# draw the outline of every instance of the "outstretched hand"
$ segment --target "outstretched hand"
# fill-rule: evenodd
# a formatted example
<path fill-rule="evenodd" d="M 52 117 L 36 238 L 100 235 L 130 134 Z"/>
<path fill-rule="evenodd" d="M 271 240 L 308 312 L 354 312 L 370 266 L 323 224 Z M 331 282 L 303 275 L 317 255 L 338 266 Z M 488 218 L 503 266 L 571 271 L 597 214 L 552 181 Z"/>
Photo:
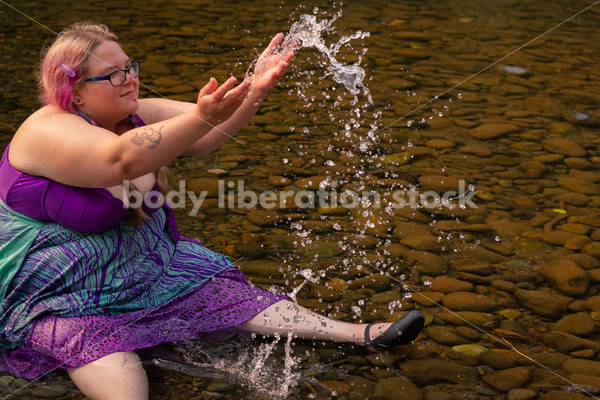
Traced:
<path fill-rule="evenodd" d="M 247 95 L 250 89 L 250 82 L 246 80 L 234 88 L 236 81 L 236 77 L 231 77 L 219 87 L 215 78 L 211 78 L 208 83 L 200 90 L 196 107 L 196 114 L 204 121 L 213 125 L 218 124 L 228 119 L 239 107 L 243 102 Z"/>
<path fill-rule="evenodd" d="M 283 75 L 287 69 L 294 54 L 293 46 L 289 46 L 279 49 L 281 43 L 283 39 L 283 33 L 278 33 L 259 57 L 255 65 L 251 75 L 252 87 L 252 91 L 256 91 L 263 96 L 272 88 Z"/>

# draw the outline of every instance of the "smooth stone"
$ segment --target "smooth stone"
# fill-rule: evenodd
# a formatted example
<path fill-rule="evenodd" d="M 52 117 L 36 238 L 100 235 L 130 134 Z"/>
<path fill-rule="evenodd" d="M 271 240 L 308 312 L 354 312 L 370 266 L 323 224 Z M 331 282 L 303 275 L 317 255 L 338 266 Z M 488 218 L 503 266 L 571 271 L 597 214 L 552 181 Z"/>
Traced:
<path fill-rule="evenodd" d="M 538 396 L 538 392 L 534 390 L 530 389 L 526 389 L 518 388 L 517 389 L 513 389 L 508 392 L 506 400 L 533 400 L 537 398 Z"/>
<path fill-rule="evenodd" d="M 251 209 L 246 216 L 249 221 L 254 224 L 261 226 L 270 226 L 279 224 L 283 221 L 283 217 L 275 211 L 271 210 Z"/>
<path fill-rule="evenodd" d="M 268 181 L 271 185 L 278 186 L 286 186 L 291 184 L 292 182 L 291 180 L 285 177 L 281 176 L 272 175 L 268 177 Z"/>
<path fill-rule="evenodd" d="M 542 141 L 542 144 L 546 150 L 550 152 L 572 157 L 581 157 L 587 155 L 587 152 L 581 146 L 574 142 L 566 139 L 560 138 L 551 138 Z"/>
<path fill-rule="evenodd" d="M 492 155 L 493 153 L 492 148 L 491 150 L 488 146 L 481 144 L 474 144 L 470 145 L 466 145 L 460 148 L 460 151 L 467 154 L 470 154 L 481 157 L 488 157 Z"/>
<path fill-rule="evenodd" d="M 467 311 L 456 311 L 452 312 L 442 312 L 435 315 L 441 319 L 445 322 L 452 325 L 457 326 L 475 326 L 480 328 L 484 328 L 488 326 L 492 323 L 497 319 L 493 314 L 477 312 Z"/>
<path fill-rule="evenodd" d="M 591 104 L 595 105 L 600 104 L 600 97 L 597 93 L 589 92 L 584 91 L 576 89 L 564 89 L 559 93 L 565 98 L 572 101 L 577 103 L 584 104 L 587 106 Z"/>
<path fill-rule="evenodd" d="M 474 286 L 472 283 L 463 281 L 457 279 L 444 276 L 438 276 L 431 281 L 431 290 L 442 293 L 446 294 L 454 292 L 463 291 L 471 291 Z"/>
<path fill-rule="evenodd" d="M 492 139 L 504 136 L 515 131 L 520 130 L 518 126 L 511 124 L 501 124 L 491 123 L 489 124 L 483 124 L 469 131 L 470 135 L 475 138 L 485 140 Z"/>
<path fill-rule="evenodd" d="M 582 350 L 591 349 L 595 352 L 600 352 L 600 345 L 598 342 L 581 338 L 564 332 L 556 331 L 542 333 L 539 337 L 540 342 L 551 348 L 566 354 L 576 351 Z"/>
<path fill-rule="evenodd" d="M 555 320 L 567 314 L 567 306 L 573 300 L 570 298 L 562 295 L 550 289 L 530 290 L 518 289 L 513 293 L 523 307 L 528 309 L 538 315 Z"/>
<path fill-rule="evenodd" d="M 437 237 L 430 235 L 425 236 L 414 236 L 405 238 L 400 241 L 401 244 L 415 250 L 420 251 L 435 253 L 440 253 L 444 251 L 444 246 Z"/>
<path fill-rule="evenodd" d="M 369 380 L 361 376 L 355 375 L 350 375 L 345 378 L 343 382 L 349 385 L 351 391 L 356 393 L 362 397 L 360 398 L 365 398 L 372 395 L 375 391 L 376 383 Z"/>
<path fill-rule="evenodd" d="M 217 176 L 224 176 L 229 174 L 229 171 L 221 168 L 215 168 L 213 169 L 208 169 L 206 172 L 212 175 Z"/>
<path fill-rule="evenodd" d="M 580 170 L 586 170 L 591 169 L 595 165 L 591 163 L 591 162 L 584 158 L 578 157 L 567 157 L 569 158 L 565 158 L 564 163 L 570 168 Z"/>
<path fill-rule="evenodd" d="M 471 385 L 477 383 L 477 370 L 455 362 L 436 359 L 437 360 L 407 360 L 400 363 L 401 374 L 407 377 L 420 386 L 431 384 L 438 384 L 441 382 L 457 383 Z"/>
<path fill-rule="evenodd" d="M 393 236 L 399 240 L 405 239 L 415 235 L 420 236 L 426 236 L 428 235 L 433 237 L 433 234 L 428 230 L 425 225 L 409 222 L 400 221 L 395 223 L 393 232 Z"/>
<path fill-rule="evenodd" d="M 44 398 L 58 398 L 66 395 L 70 390 L 66 387 L 58 385 L 48 385 L 46 386 L 36 386 L 32 388 L 30 393 L 33 397 Z"/>
<path fill-rule="evenodd" d="M 451 346 L 460 345 L 469 343 L 469 340 L 455 332 L 454 328 L 446 326 L 432 326 L 427 327 L 423 329 L 423 333 L 431 339 L 437 343 L 444 345 Z"/>
<path fill-rule="evenodd" d="M 437 306 L 437 304 L 441 304 L 442 299 L 445 295 L 442 293 L 427 291 L 413 293 L 410 300 L 421 305 L 430 307 L 433 306 Z"/>
<path fill-rule="evenodd" d="M 452 310 L 462 311 L 485 312 L 494 310 L 497 306 L 496 302 L 487 296 L 469 292 L 455 292 L 446 295 L 442 300 L 444 305 Z"/>
<path fill-rule="evenodd" d="M 334 223 L 332 222 L 321 221 L 311 220 L 307 220 L 301 221 L 294 222 L 294 225 L 299 227 L 304 230 L 307 230 L 314 233 L 328 233 L 334 231 Z"/>
<path fill-rule="evenodd" d="M 239 261 L 236 263 L 244 274 L 245 275 L 260 277 L 269 278 L 279 279 L 284 277 L 283 270 L 283 265 L 278 262 L 270 260 L 253 260 L 251 261 Z"/>
<path fill-rule="evenodd" d="M 495 371 L 484 375 L 482 378 L 486 383 L 498 390 L 503 392 L 507 392 L 514 389 L 526 386 L 533 376 L 533 367 L 515 367 L 499 371 Z"/>
<path fill-rule="evenodd" d="M 440 195 L 447 191 L 453 191 L 458 192 L 459 188 L 460 179 L 453 177 L 433 175 L 425 175 L 418 178 L 418 179 L 423 191 L 432 190 L 436 192 Z"/>
<path fill-rule="evenodd" d="M 476 344 L 462 344 L 451 347 L 453 351 L 469 356 L 474 357 L 478 357 L 481 353 L 489 351 L 486 347 Z M 457 332 L 459 328 L 465 328 L 463 327 L 456 328 Z"/>
<path fill-rule="evenodd" d="M 362 288 L 366 288 L 374 290 L 377 292 L 381 292 L 385 291 L 389 289 L 392 282 L 392 278 L 378 273 L 353 280 L 348 287 L 352 290 L 356 290 Z"/>
<path fill-rule="evenodd" d="M 596 395 L 600 393 L 600 377 L 593 377 L 588 375 L 582 374 L 573 374 L 568 376 L 568 380 L 573 384 L 580 386 L 585 387 L 588 392 Z"/>
<path fill-rule="evenodd" d="M 304 252 L 310 259 L 319 258 L 324 258 L 333 257 L 337 256 L 341 254 L 345 251 L 338 242 L 320 241 L 316 241 L 304 247 Z"/>
<path fill-rule="evenodd" d="M 567 392 L 555 390 L 541 395 L 540 400 L 589 400 L 589 397 L 582 395 L 584 394 L 573 392 Z"/>
<path fill-rule="evenodd" d="M 363 249 L 371 249 L 377 247 L 381 242 L 381 240 L 375 237 L 367 235 L 359 234 L 346 234 L 344 237 L 344 242 L 352 246 Z"/>
<path fill-rule="evenodd" d="M 235 387 L 234 385 L 226 381 L 217 379 L 212 381 L 211 381 L 206 388 L 207 391 L 212 392 L 225 392 L 232 391 Z"/>
<path fill-rule="evenodd" d="M 600 243 L 598 242 L 594 242 L 586 245 L 581 249 L 581 253 L 584 254 L 589 255 L 598 259 L 600 259 Z"/>
<path fill-rule="evenodd" d="M 376 384 L 375 391 L 372 397 L 375 400 L 422 400 L 423 396 L 421 390 L 413 383 L 401 377 L 390 377 L 392 378 L 383 379 Z"/>
<path fill-rule="evenodd" d="M 497 369 L 504 369 L 513 368 L 518 365 L 510 350 L 497 349 L 493 349 L 488 351 L 483 352 L 479 355 L 478 359 L 481 364 L 486 365 L 492 368 Z"/>
<path fill-rule="evenodd" d="M 574 262 L 566 259 L 550 260 L 537 268 L 536 271 L 553 287 L 561 293 L 567 296 L 576 297 L 585 294 L 588 289 L 590 278 L 588 273 Z"/>
<path fill-rule="evenodd" d="M 558 231 L 548 231 L 550 232 L 545 231 L 540 233 L 539 237 L 542 242 L 555 246 L 563 246 L 568 240 L 572 239 L 577 235 L 560 230 Z"/>
<path fill-rule="evenodd" d="M 337 381 L 319 381 L 320 386 L 331 394 L 335 396 L 342 396 L 348 393 L 351 387 L 346 383 Z"/>
<path fill-rule="evenodd" d="M 371 301 L 376 304 L 388 304 L 391 302 L 396 301 L 401 299 L 401 298 L 400 294 L 394 291 L 385 291 L 387 292 L 377 293 L 372 296 L 371 297 Z"/>
<path fill-rule="evenodd" d="M 565 178 L 561 178 L 557 179 L 557 184 L 566 189 L 574 192 L 583 194 L 588 195 L 600 195 L 600 189 L 596 183 L 587 180 L 576 178 L 569 177 Z"/>
<path fill-rule="evenodd" d="M 241 255 L 245 257 L 254 258 L 261 258 L 265 256 L 269 253 L 269 249 L 264 244 L 260 243 L 251 242 L 249 243 L 239 243 L 234 245 L 234 250 Z"/>
<path fill-rule="evenodd" d="M 453 246 L 456 254 L 464 257 L 472 261 L 464 261 L 467 262 L 472 262 L 481 261 L 493 263 L 499 263 L 503 261 L 504 257 L 494 252 L 490 251 L 486 249 L 481 246 L 468 243 L 454 243 Z"/>
<path fill-rule="evenodd" d="M 416 268 L 422 275 L 435 276 L 444 274 L 448 269 L 448 265 L 445 259 L 435 254 L 427 252 L 414 250 L 405 254 L 404 261 L 407 266 Z"/>
<path fill-rule="evenodd" d="M 545 164 L 552 164 L 560 162 L 564 159 L 564 156 L 560 154 L 545 154 L 533 157 L 533 161 L 538 161 Z"/>
<path fill-rule="evenodd" d="M 587 375 L 596 377 L 600 377 L 600 362 L 596 361 L 580 359 L 573 358 L 564 362 L 562 366 L 562 371 L 568 375 L 579 374 Z"/>
<path fill-rule="evenodd" d="M 578 336 L 587 336 L 595 332 L 598 328 L 596 324 L 589 314 L 585 312 L 578 312 L 580 313 L 570 314 L 565 316 L 555 323 L 550 326 L 550 331 L 559 331 Z"/>
<path fill-rule="evenodd" d="M 435 149 L 439 149 L 437 150 L 452 148 L 456 146 L 456 143 L 448 140 L 442 139 L 430 139 L 432 140 L 428 140 L 425 144 L 426 146 Z"/>
<path fill-rule="evenodd" d="M 486 276 L 490 275 L 494 273 L 494 268 L 490 264 L 486 263 L 463 263 L 459 263 L 453 264 L 453 269 L 460 272 L 464 272 L 477 275 L 481 275 Z"/>
<path fill-rule="evenodd" d="M 324 175 L 318 175 L 310 177 L 298 179 L 294 183 L 295 186 L 303 189 L 316 190 L 323 188 L 330 187 L 333 180 L 332 177 Z"/>
<path fill-rule="evenodd" d="M 206 198 L 214 198 L 218 197 L 219 193 L 219 180 L 212 178 L 197 178 L 192 180 L 187 184 L 187 188 L 193 192 L 197 195 L 205 194 L 202 192 L 206 192 Z"/>
<path fill-rule="evenodd" d="M 565 223 L 567 224 L 560 225 L 558 229 L 575 234 L 579 236 L 587 236 L 589 233 L 591 229 L 589 226 L 583 224 L 575 223 Z M 586 203 L 584 204 L 580 204 L 583 205 L 588 204 Z"/>

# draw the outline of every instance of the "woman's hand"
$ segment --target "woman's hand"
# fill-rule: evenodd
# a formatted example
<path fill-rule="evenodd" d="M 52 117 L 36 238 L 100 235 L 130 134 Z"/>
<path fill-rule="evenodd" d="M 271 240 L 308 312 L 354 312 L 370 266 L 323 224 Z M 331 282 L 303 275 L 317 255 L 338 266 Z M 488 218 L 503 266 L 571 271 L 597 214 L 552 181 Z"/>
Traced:
<path fill-rule="evenodd" d="M 250 88 L 250 82 L 246 80 L 241 84 L 235 88 L 236 78 L 231 76 L 227 81 L 217 88 L 217 82 L 215 78 L 211 78 L 208 84 L 200 90 L 195 110 L 195 113 L 204 121 L 214 126 L 228 119 L 240 106 L 246 97 Z"/>
<path fill-rule="evenodd" d="M 283 34 L 279 33 L 274 37 L 269 45 L 263 52 L 258 59 L 251 74 L 252 90 L 258 92 L 261 98 L 265 96 L 268 91 L 272 88 L 283 75 L 289 65 L 290 61 L 294 54 L 293 47 L 286 47 L 277 51 L 283 39 Z"/>

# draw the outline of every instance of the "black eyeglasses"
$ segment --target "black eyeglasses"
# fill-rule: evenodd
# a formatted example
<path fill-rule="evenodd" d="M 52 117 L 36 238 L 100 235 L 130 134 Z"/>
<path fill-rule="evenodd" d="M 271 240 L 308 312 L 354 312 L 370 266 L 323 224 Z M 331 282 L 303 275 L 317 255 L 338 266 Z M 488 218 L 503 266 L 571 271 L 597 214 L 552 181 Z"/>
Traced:
<path fill-rule="evenodd" d="M 99 81 L 108 80 L 112 86 L 118 86 L 122 85 L 125 81 L 128 73 L 133 79 L 139 77 L 140 67 L 139 62 L 133 61 L 128 67 L 122 70 L 118 69 L 115 71 L 107 75 L 90 78 L 85 79 L 83 82 L 90 81 Z"/>

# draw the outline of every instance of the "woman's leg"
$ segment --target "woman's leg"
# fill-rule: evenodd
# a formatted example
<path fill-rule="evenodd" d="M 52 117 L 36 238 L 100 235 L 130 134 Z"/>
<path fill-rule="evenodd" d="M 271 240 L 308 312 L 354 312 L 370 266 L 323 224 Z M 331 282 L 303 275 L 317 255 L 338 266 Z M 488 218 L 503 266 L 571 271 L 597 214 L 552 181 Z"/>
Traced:
<path fill-rule="evenodd" d="M 270 306 L 248 321 L 240 325 L 241 329 L 263 335 L 272 335 L 276 333 L 282 336 L 287 336 L 290 332 L 299 338 L 310 339 L 329 340 L 339 342 L 350 342 L 360 344 L 365 344 L 364 335 L 366 324 L 356 324 L 337 321 L 315 313 L 288 300 L 282 300 Z M 370 331 L 371 340 L 385 331 L 392 324 L 388 323 L 374 324 Z"/>
<path fill-rule="evenodd" d="M 78 388 L 88 397 L 92 400 L 148 400 L 148 383 L 147 376 L 139 358 L 134 352 L 118 352 L 110 354 L 88 364 L 68 370 L 69 375 Z"/>

